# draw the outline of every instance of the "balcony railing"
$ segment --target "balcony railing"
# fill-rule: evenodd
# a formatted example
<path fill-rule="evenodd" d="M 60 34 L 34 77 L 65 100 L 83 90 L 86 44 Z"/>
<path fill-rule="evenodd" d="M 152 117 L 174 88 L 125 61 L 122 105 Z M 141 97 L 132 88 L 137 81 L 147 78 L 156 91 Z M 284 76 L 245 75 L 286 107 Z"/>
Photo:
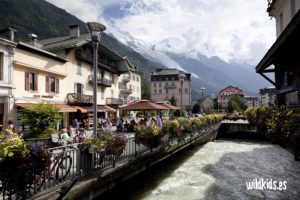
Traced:
<path fill-rule="evenodd" d="M 129 75 L 123 75 L 123 77 L 122 81 L 125 83 L 129 82 L 131 80 L 131 76 Z"/>
<path fill-rule="evenodd" d="M 128 88 L 120 88 L 120 94 L 124 96 L 128 96 L 128 95 L 132 94 L 133 90 L 132 92 L 132 89 Z"/>
<path fill-rule="evenodd" d="M 122 105 L 123 104 L 123 100 L 118 98 L 106 98 L 106 104 L 109 105 Z"/>
<path fill-rule="evenodd" d="M 118 73 L 116 65 L 112 62 L 110 62 L 105 59 L 103 59 L 98 56 L 98 66 L 102 69 L 109 71 L 113 73 Z M 88 63 L 93 64 L 93 54 L 83 50 L 79 49 L 77 51 L 76 49 L 75 55 L 76 59 L 84 61 Z"/>
<path fill-rule="evenodd" d="M 176 89 L 176 85 L 165 85 L 165 89 Z"/>
<path fill-rule="evenodd" d="M 86 95 L 78 93 L 68 93 L 67 96 L 67 100 L 68 104 L 74 105 L 81 104 L 91 104 L 93 103 L 93 99 L 92 97 L 94 96 L 90 95 Z"/>
<path fill-rule="evenodd" d="M 106 87 L 111 87 L 112 83 L 113 82 L 109 79 L 104 78 L 100 77 L 97 77 L 97 85 L 103 86 Z M 88 78 L 90 83 L 93 83 L 93 75 L 89 75 L 89 76 Z"/>

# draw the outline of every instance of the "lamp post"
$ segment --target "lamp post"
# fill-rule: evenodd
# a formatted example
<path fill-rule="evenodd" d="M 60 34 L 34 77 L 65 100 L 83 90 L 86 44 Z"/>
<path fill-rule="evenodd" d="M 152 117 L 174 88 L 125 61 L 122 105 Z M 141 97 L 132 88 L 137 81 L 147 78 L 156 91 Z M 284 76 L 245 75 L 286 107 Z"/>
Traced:
<path fill-rule="evenodd" d="M 185 81 L 186 75 L 184 73 L 180 73 L 178 76 L 179 79 L 181 84 L 181 104 L 180 117 L 182 117 L 182 105 L 183 93 L 182 88 L 184 79 Z"/>
<path fill-rule="evenodd" d="M 88 22 L 86 25 L 86 27 L 90 34 L 93 47 L 93 134 L 96 138 L 97 134 L 97 75 L 98 57 L 98 48 L 102 32 L 107 28 L 103 25 L 103 24 L 95 22 Z"/>
<path fill-rule="evenodd" d="M 200 88 L 201 92 L 201 98 L 202 112 L 201 110 L 202 114 L 204 110 L 204 98 L 203 100 L 204 96 L 204 92 L 205 88 L 203 87 Z M 200 107 L 201 107 L 201 106 L 200 105 Z"/>

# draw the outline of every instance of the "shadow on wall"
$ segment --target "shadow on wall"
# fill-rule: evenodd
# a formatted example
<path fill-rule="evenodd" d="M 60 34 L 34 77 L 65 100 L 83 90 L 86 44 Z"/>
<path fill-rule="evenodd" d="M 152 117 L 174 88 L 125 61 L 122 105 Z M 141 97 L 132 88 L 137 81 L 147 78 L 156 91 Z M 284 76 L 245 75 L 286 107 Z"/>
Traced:
<path fill-rule="evenodd" d="M 205 192 L 205 199 L 215 200 L 216 199 L 263 199 L 300 199 L 300 162 L 295 162 L 293 156 L 289 152 L 280 150 L 276 151 L 273 147 L 265 147 L 263 148 L 258 148 L 250 152 L 228 153 L 223 155 L 219 161 L 213 164 L 205 165 L 202 171 L 214 177 L 215 181 Z M 286 190 L 247 190 L 246 182 L 252 182 L 256 177 L 258 181 L 262 178 L 266 181 L 267 179 L 278 186 L 279 186 L 279 181 L 287 181 Z M 275 148 L 282 148 L 278 146 L 275 146 Z M 277 180 L 277 183 L 273 182 Z"/>

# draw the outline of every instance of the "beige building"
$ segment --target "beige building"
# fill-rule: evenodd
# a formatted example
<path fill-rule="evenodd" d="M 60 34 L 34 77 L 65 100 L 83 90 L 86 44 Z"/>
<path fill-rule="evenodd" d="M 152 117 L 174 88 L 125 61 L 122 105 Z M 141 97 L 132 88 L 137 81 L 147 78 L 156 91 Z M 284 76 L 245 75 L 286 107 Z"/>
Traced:
<path fill-rule="evenodd" d="M 124 74 L 120 75 L 118 79 L 119 97 L 123 102 L 123 104 L 129 104 L 135 101 L 141 100 L 141 74 L 135 66 L 129 61 L 127 57 L 124 57 L 127 67 L 128 65 L 129 72 Z"/>
<path fill-rule="evenodd" d="M 69 124 L 69 113 L 78 111 L 76 109 L 70 106 L 66 105 L 65 96 L 67 81 L 66 83 L 67 72 L 65 66 L 66 60 L 54 54 L 25 43 L 18 42 L 13 62 L 13 68 L 14 66 L 13 75 L 14 79 L 13 84 L 15 88 L 13 92 L 14 96 L 14 113 L 17 113 L 17 125 L 21 126 L 22 125 L 20 121 L 21 116 L 19 112 L 23 108 L 41 102 L 45 101 L 53 103 L 58 108 L 60 112 L 64 114 L 64 119 L 60 123 L 58 128 L 67 127 Z"/>
<path fill-rule="evenodd" d="M 14 34 L 15 30 L 11 29 L 6 29 L 8 30 L 4 30 L 0 31 L 0 124 L 0 128 L 4 127 L 8 124 L 8 120 L 14 120 L 13 107 L 14 102 L 13 99 L 13 68 L 12 63 L 16 45 L 17 44 L 13 42 L 14 40 Z"/>
<path fill-rule="evenodd" d="M 300 84 L 299 69 L 300 69 L 299 54 L 298 56 L 300 40 L 299 36 L 300 34 L 300 0 L 269 0 L 267 11 L 270 16 L 275 18 L 276 22 L 276 31 L 277 39 L 256 67 L 256 72 L 258 73 L 275 86 L 276 89 L 278 105 L 280 105 L 300 107 Z M 268 77 L 270 73 L 275 76 L 274 81 Z"/>
<path fill-rule="evenodd" d="M 86 118 L 89 122 L 89 128 L 92 124 L 93 85 L 93 50 L 89 33 L 81 33 L 78 25 L 70 26 L 69 35 L 55 38 L 51 38 L 40 41 L 39 42 L 45 50 L 52 52 L 62 57 L 68 61 L 65 65 L 67 76 L 65 79 L 66 84 L 65 88 L 66 102 L 70 105 L 76 106 L 79 111 L 70 117 L 81 119 Z M 126 57 L 122 57 L 115 52 L 106 47 L 101 39 L 99 47 L 98 56 L 97 95 L 98 117 L 106 117 L 115 118 L 119 114 L 117 108 L 125 102 L 128 97 L 140 98 L 140 75 L 138 81 L 130 79 L 132 77 L 138 75 L 137 69 L 133 67 Z M 122 82 L 127 75 L 129 79 L 125 88 L 119 83 Z"/>
<path fill-rule="evenodd" d="M 170 69 L 166 68 L 168 69 L 156 69 L 156 70 L 152 72 L 151 76 L 150 89 L 150 99 L 155 102 L 160 101 L 164 101 L 169 100 L 174 96 L 176 100 L 177 105 L 181 105 L 181 83 L 178 76 L 179 74 L 183 73 L 187 76 L 183 82 L 182 87 L 182 105 L 185 107 L 190 108 L 191 104 L 191 74 L 189 73 L 183 72 L 177 69 Z"/>

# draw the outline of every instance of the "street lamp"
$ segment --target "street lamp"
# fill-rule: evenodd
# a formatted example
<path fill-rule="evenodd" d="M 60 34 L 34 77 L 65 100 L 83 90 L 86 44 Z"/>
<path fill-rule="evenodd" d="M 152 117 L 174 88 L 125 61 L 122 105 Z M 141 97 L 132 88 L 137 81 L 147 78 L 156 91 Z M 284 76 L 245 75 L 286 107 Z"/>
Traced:
<path fill-rule="evenodd" d="M 98 48 L 102 32 L 107 28 L 103 25 L 103 24 L 95 22 L 88 22 L 86 25 L 86 27 L 90 34 L 93 47 L 93 135 L 96 136 L 97 136 L 97 75 L 98 57 Z"/>
<path fill-rule="evenodd" d="M 180 117 L 182 117 L 182 102 L 183 96 L 182 98 L 183 90 L 182 92 L 183 81 L 185 80 L 186 76 L 184 73 L 180 73 L 178 76 L 179 79 L 181 84 L 181 104 Z"/>
<path fill-rule="evenodd" d="M 204 96 L 204 92 L 205 88 L 203 87 L 200 88 L 201 92 L 201 99 L 202 111 L 201 111 L 203 114 L 204 110 L 204 98 L 203 100 Z M 200 107 L 201 107 L 201 106 L 200 105 Z"/>

